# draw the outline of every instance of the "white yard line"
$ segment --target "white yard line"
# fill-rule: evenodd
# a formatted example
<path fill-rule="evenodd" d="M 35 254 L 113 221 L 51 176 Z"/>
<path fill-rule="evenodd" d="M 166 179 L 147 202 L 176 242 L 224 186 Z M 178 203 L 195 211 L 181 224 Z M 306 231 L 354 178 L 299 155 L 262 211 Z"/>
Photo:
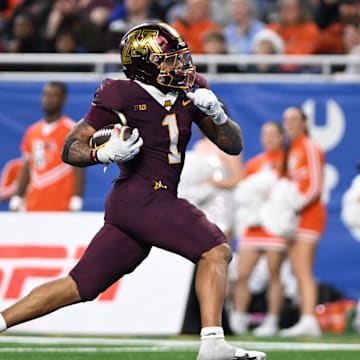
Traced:
<path fill-rule="evenodd" d="M 31 351 L 40 352 L 135 352 L 170 351 L 178 350 L 187 351 L 196 351 L 199 345 L 199 341 L 189 340 L 172 340 L 150 339 L 119 339 L 97 338 L 67 337 L 47 337 L 25 336 L 12 336 L 2 335 L 0 338 L 0 352 L 27 352 Z M 286 342 L 230 341 L 232 344 L 249 349 L 274 350 L 300 351 L 311 350 L 320 351 L 329 350 L 360 351 L 360 344 L 328 343 L 308 343 Z M 53 345 L 40 348 L 29 347 L 29 344 L 36 345 Z M 7 345 L 11 343 L 15 343 L 20 345 L 13 349 Z M 76 345 L 71 347 L 55 346 L 65 344 Z"/>

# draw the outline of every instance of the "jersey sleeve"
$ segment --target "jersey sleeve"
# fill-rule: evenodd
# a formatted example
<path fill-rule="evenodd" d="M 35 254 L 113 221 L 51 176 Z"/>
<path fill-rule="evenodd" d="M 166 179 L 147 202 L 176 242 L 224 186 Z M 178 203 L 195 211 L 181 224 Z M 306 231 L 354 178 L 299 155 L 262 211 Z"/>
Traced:
<path fill-rule="evenodd" d="M 121 101 L 121 88 L 122 80 L 104 79 L 94 94 L 94 98 L 92 102 L 91 107 L 88 112 L 84 117 L 84 120 L 90 125 L 97 130 L 107 125 L 120 122 L 119 116 L 117 110 L 121 109 L 122 104 Z"/>

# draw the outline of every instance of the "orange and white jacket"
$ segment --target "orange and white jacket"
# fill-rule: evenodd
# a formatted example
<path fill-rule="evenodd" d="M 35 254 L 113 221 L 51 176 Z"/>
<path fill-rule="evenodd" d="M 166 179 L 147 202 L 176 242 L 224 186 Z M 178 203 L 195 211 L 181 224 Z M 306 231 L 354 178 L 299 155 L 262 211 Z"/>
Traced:
<path fill-rule="evenodd" d="M 320 202 L 323 186 L 325 157 L 324 153 L 318 144 L 313 141 L 306 136 L 302 135 L 295 139 L 291 144 L 288 155 L 288 168 L 287 170 L 289 179 L 296 183 L 299 191 L 301 192 L 304 197 L 303 209 L 317 202 Z"/>

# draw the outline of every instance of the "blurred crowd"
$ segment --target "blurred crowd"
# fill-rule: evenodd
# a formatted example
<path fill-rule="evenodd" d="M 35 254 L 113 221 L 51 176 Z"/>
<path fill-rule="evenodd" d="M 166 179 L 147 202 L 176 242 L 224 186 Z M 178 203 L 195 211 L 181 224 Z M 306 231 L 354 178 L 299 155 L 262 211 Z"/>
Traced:
<path fill-rule="evenodd" d="M 119 41 L 128 29 L 146 20 L 163 20 L 174 26 L 183 36 L 194 54 L 286 54 L 299 55 L 322 54 L 360 54 L 360 0 L 194 0 L 0 0 L 0 51 L 11 53 L 106 53 L 117 52 Z M 246 72 L 292 72 L 296 70 L 290 65 L 256 65 L 246 68 Z"/>

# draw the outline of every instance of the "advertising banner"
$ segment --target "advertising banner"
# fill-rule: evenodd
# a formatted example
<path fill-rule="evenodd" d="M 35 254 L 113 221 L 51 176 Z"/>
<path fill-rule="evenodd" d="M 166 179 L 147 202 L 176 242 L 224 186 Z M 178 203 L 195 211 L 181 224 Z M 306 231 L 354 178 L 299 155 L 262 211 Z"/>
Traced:
<path fill-rule="evenodd" d="M 39 333 L 115 334 L 142 334 L 155 335 L 180 334 L 193 271 L 193 264 L 179 256 L 154 248 L 148 257 L 133 273 L 125 276 L 103 293 L 96 300 L 67 307 L 39 319 L 19 325 L 8 331 Z M 3 309 L 25 295 L 36 286 L 50 280 L 67 275 L 76 262 L 81 256 L 90 240 L 103 223 L 102 214 L 97 212 L 86 212 L 77 214 L 67 213 L 46 214 L 39 213 L 16 214 L 1 212 L 0 220 L 0 308 Z"/>

